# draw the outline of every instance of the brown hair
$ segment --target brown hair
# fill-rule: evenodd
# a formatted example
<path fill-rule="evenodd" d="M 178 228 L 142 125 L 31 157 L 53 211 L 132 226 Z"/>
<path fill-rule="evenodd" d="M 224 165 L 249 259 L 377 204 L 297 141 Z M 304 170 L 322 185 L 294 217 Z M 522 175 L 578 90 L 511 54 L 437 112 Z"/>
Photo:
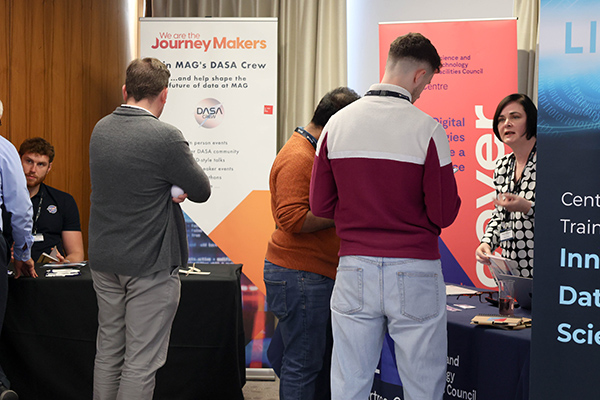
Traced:
<path fill-rule="evenodd" d="M 396 38 L 391 44 L 387 59 L 394 63 L 402 59 L 412 59 L 418 62 L 426 62 L 431 68 L 432 72 L 439 72 L 442 65 L 440 57 L 436 49 L 430 41 L 420 33 L 414 33 L 412 32 Z"/>
<path fill-rule="evenodd" d="M 48 156 L 49 160 L 49 163 L 52 163 L 55 156 L 54 148 L 49 142 L 44 139 L 40 137 L 33 137 L 25 140 L 20 146 L 19 150 L 19 154 L 21 157 L 25 154 L 30 153 L 38 154 Z"/>
<path fill-rule="evenodd" d="M 128 97 L 132 97 L 137 101 L 144 99 L 152 99 L 159 95 L 168 85 L 170 73 L 165 64 L 155 58 L 146 58 L 142 59 L 135 59 L 129 65 L 126 71 L 126 79 L 125 86 Z"/>

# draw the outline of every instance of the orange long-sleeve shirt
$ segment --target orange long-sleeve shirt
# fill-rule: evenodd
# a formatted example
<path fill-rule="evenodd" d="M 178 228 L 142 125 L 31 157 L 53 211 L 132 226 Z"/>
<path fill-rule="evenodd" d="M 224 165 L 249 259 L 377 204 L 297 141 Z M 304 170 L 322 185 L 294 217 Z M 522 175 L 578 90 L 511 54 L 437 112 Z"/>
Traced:
<path fill-rule="evenodd" d="M 273 216 L 277 226 L 269 241 L 265 258 L 272 263 L 285 268 L 300 270 L 317 273 L 334 279 L 338 262 L 339 239 L 336 234 L 335 228 L 330 228 L 308 233 L 300 233 L 309 209 L 309 194 L 310 180 L 315 151 L 310 142 L 298 133 L 294 133 L 278 154 L 271 169 L 270 178 L 271 204 Z"/>

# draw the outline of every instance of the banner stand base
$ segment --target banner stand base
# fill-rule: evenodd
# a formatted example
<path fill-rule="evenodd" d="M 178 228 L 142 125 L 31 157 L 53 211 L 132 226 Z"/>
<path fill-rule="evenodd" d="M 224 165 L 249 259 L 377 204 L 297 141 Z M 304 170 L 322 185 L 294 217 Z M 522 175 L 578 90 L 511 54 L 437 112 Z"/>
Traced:
<path fill-rule="evenodd" d="M 276 375 L 272 368 L 246 368 L 246 379 L 250 381 L 250 380 L 257 381 L 275 381 Z"/>

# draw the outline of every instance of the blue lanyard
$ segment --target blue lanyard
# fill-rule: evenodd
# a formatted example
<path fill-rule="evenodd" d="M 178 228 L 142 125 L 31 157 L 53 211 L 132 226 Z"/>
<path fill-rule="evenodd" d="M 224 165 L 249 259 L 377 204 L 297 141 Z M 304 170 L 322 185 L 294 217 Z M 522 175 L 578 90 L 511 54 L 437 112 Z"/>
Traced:
<path fill-rule="evenodd" d="M 385 90 L 370 90 L 364 95 L 367 96 L 384 96 L 395 97 L 406 100 L 410 102 L 410 98 L 407 96 L 401 93 L 393 91 Z"/>
<path fill-rule="evenodd" d="M 295 131 L 303 136 L 310 142 L 312 146 L 316 149 L 317 145 L 317 139 L 308 132 L 302 127 L 297 127 L 295 130 Z"/>

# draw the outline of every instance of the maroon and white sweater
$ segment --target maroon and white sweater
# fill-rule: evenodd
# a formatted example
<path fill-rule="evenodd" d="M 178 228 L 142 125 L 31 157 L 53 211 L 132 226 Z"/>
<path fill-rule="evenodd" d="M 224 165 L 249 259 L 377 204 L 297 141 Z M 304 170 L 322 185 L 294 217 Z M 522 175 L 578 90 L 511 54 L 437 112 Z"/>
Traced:
<path fill-rule="evenodd" d="M 446 133 L 440 124 L 405 99 L 389 96 L 366 96 L 336 113 L 327 124 L 319 141 L 311 178 L 310 197 L 310 209 L 316 216 L 335 219 L 337 235 L 341 238 L 340 256 L 355 255 L 396 258 L 439 259 L 438 238 L 442 229 L 450 225 L 456 218 L 460 205 Z M 375 84 L 370 89 L 394 91 L 410 97 L 410 93 L 402 87 L 386 84 Z"/>

